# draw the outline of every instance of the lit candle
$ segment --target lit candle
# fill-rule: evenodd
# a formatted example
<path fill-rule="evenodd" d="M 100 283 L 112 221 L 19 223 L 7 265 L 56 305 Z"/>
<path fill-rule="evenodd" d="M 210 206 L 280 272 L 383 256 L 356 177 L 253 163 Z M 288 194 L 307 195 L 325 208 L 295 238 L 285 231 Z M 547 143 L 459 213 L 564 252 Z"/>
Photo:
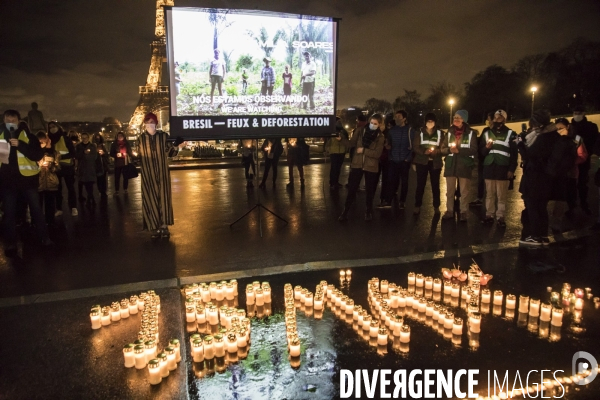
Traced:
<path fill-rule="evenodd" d="M 209 288 L 211 299 L 216 299 L 217 283 L 215 282 L 210 282 L 208 288 L 209 286 Z"/>
<path fill-rule="evenodd" d="M 289 346 L 290 350 L 290 356 L 293 357 L 299 357 L 301 353 L 300 342 L 298 338 L 296 336 L 291 342 Z"/>
<path fill-rule="evenodd" d="M 427 303 L 425 298 L 423 297 L 419 299 L 418 308 L 418 312 L 421 313 L 425 313 L 426 311 L 426 307 Z"/>
<path fill-rule="evenodd" d="M 234 288 L 232 284 L 231 283 L 227 283 L 225 286 L 225 299 L 228 300 L 233 300 L 235 296 L 234 292 Z"/>
<path fill-rule="evenodd" d="M 209 324 L 212 325 L 217 325 L 219 322 L 219 312 L 216 306 L 212 305 L 208 308 L 207 313 L 207 319 Z"/>
<path fill-rule="evenodd" d="M 304 303 L 305 307 L 312 307 L 313 305 L 314 300 L 312 292 L 308 292 L 305 296 Z"/>
<path fill-rule="evenodd" d="M 119 302 L 113 302 L 111 306 L 111 321 L 119 321 L 121 318 Z"/>
<path fill-rule="evenodd" d="M 574 288 L 574 293 L 577 298 L 583 298 L 584 296 L 584 290 L 580 288 L 576 288 L 575 290 Z"/>
<path fill-rule="evenodd" d="M 124 366 L 127 368 L 131 368 L 135 366 L 135 358 L 134 351 L 135 345 L 133 344 L 127 344 L 123 347 L 124 361 Z"/>
<path fill-rule="evenodd" d="M 176 359 L 175 348 L 168 346 L 168 347 L 164 349 L 167 355 L 167 367 L 169 371 L 174 371 L 177 367 Z"/>
<path fill-rule="evenodd" d="M 352 276 L 352 271 L 351 269 L 347 269 L 346 272 L 346 277 L 349 278 Z"/>
<path fill-rule="evenodd" d="M 198 304 L 196 307 L 195 312 L 195 318 L 197 323 L 200 324 L 205 324 L 206 322 L 206 313 L 205 308 L 202 304 Z"/>
<path fill-rule="evenodd" d="M 247 345 L 247 341 L 246 337 L 247 333 L 246 329 L 241 328 L 238 330 L 237 339 L 237 345 L 238 349 L 243 348 L 245 348 Z"/>
<path fill-rule="evenodd" d="M 186 322 L 192 322 L 196 321 L 196 314 L 195 310 L 193 306 L 190 306 L 186 307 Z"/>
<path fill-rule="evenodd" d="M 386 293 L 388 292 L 389 282 L 386 280 L 382 280 L 380 283 L 380 289 L 381 293 Z"/>
<path fill-rule="evenodd" d="M 436 277 L 433 281 L 433 291 L 436 292 L 441 292 L 442 288 L 442 283 L 441 279 L 437 278 Z"/>
<path fill-rule="evenodd" d="M 129 303 L 128 299 L 122 299 L 120 303 L 120 317 L 123 319 L 129 318 Z"/>
<path fill-rule="evenodd" d="M 101 322 L 102 326 L 105 326 L 110 325 L 111 321 L 110 308 L 106 306 L 101 308 Z"/>
<path fill-rule="evenodd" d="M 192 351 L 193 361 L 196 362 L 200 362 L 204 361 L 203 344 L 202 338 L 198 338 L 193 341 L 192 347 Z"/>
<path fill-rule="evenodd" d="M 350 315 L 353 314 L 354 308 L 354 302 L 352 299 L 348 299 L 346 302 L 346 306 L 345 313 L 346 315 Z"/>
<path fill-rule="evenodd" d="M 159 360 L 160 368 L 160 373 L 162 378 L 168 377 L 169 375 L 168 362 L 168 358 L 167 354 L 163 351 L 157 355 L 157 359 Z"/>
<path fill-rule="evenodd" d="M 178 339 L 171 339 L 169 342 L 169 346 L 175 349 L 175 360 L 178 364 L 181 360 L 181 350 L 180 343 Z"/>
<path fill-rule="evenodd" d="M 99 309 L 93 309 L 90 314 L 91 324 L 92 329 L 99 329 L 102 327 L 102 323 Z"/>
<path fill-rule="evenodd" d="M 317 310 L 322 310 L 323 308 L 323 300 L 322 296 L 315 296 L 314 299 L 314 309 Z"/>
<path fill-rule="evenodd" d="M 454 314 L 453 312 L 447 311 L 445 315 L 444 324 L 444 329 L 451 329 L 453 328 Z"/>
<path fill-rule="evenodd" d="M 529 297 L 524 295 L 520 295 L 519 302 L 519 313 L 528 313 L 529 309 Z"/>
<path fill-rule="evenodd" d="M 161 383 L 162 379 L 161 374 L 160 361 L 157 359 L 153 359 L 149 361 L 148 366 L 149 375 L 148 382 L 152 385 L 156 385 Z"/>
<path fill-rule="evenodd" d="M 579 298 L 577 298 L 575 302 L 575 309 L 577 310 L 581 310 L 583 307 L 583 299 Z"/>
<path fill-rule="evenodd" d="M 552 314 L 551 325 L 556 326 L 562 326 L 563 313 L 563 309 L 558 307 L 554 307 L 552 310 Z"/>
<path fill-rule="evenodd" d="M 128 306 L 130 315 L 134 315 L 138 313 L 138 306 L 137 301 L 138 303 L 138 297 L 134 295 L 130 297 Z"/>
<path fill-rule="evenodd" d="M 224 340 L 223 335 L 219 334 L 218 334 L 214 336 L 214 340 L 215 356 L 218 357 L 223 357 L 225 354 Z"/>
<path fill-rule="evenodd" d="M 560 293 L 556 292 L 551 292 L 550 297 L 550 301 L 554 304 L 558 304 L 560 301 Z"/>
<path fill-rule="evenodd" d="M 271 289 L 268 285 L 267 287 L 263 287 L 263 291 L 264 301 L 266 303 L 271 303 L 272 301 L 271 293 Z"/>
<path fill-rule="evenodd" d="M 294 289 L 294 300 L 301 300 L 302 289 L 304 289 L 300 286 L 295 286 Z"/>
<path fill-rule="evenodd" d="M 369 331 L 372 317 L 368 314 L 363 316 L 363 327 L 362 325 L 363 331 Z"/>
<path fill-rule="evenodd" d="M 149 340 L 145 342 L 145 348 L 146 362 L 149 362 L 150 360 L 155 358 L 155 356 L 156 344 L 154 340 Z"/>
<path fill-rule="evenodd" d="M 453 285 L 451 281 L 449 280 L 445 280 L 444 282 L 444 286 L 443 290 L 445 295 L 451 295 L 452 291 L 452 285 Z"/>
<path fill-rule="evenodd" d="M 496 305 L 502 305 L 503 303 L 503 294 L 501 290 L 496 290 L 495 292 L 494 290 L 494 295 L 493 304 Z"/>
<path fill-rule="evenodd" d="M 402 327 L 400 329 L 400 342 L 403 343 L 409 343 L 410 341 L 410 327 L 407 325 L 402 325 Z"/>
<path fill-rule="evenodd" d="M 201 298 L 203 303 L 207 303 L 211 301 L 211 296 L 209 287 L 205 285 L 203 285 L 200 289 Z"/>
<path fill-rule="evenodd" d="M 369 332 L 369 336 L 373 338 L 376 338 L 378 334 L 379 326 L 379 322 L 375 320 L 371 320 L 370 323 Z"/>
<path fill-rule="evenodd" d="M 546 322 L 551 320 L 551 316 L 552 308 L 551 304 L 544 303 L 541 306 L 540 320 Z"/>
<path fill-rule="evenodd" d="M 208 335 L 204 337 L 203 344 L 204 356 L 206 360 L 211 360 L 214 358 L 215 354 L 215 347 L 213 343 L 213 336 L 209 335 Z"/>
<path fill-rule="evenodd" d="M 145 292 L 142 292 L 139 297 L 138 302 L 138 310 L 140 311 L 144 311 L 145 307 L 145 300 L 146 296 Z"/>
<path fill-rule="evenodd" d="M 345 279 L 345 270 L 341 270 L 339 271 L 340 279 L 344 280 L 342 279 Z"/>
<path fill-rule="evenodd" d="M 377 340 L 377 344 L 381 346 L 387 345 L 388 340 L 387 329 L 384 327 L 380 327 L 378 331 Z"/>
<path fill-rule="evenodd" d="M 225 290 L 222 284 L 217 284 L 215 292 L 215 299 L 218 301 L 223 301 L 225 297 Z"/>
<path fill-rule="evenodd" d="M 433 278 L 429 276 L 425 278 L 425 289 L 428 290 L 432 290 L 433 288 Z"/>
<path fill-rule="evenodd" d="M 459 284 L 455 283 L 451 285 L 451 296 L 454 297 L 458 298 L 460 293 L 460 288 Z"/>
<path fill-rule="evenodd" d="M 134 352 L 135 368 L 138 369 L 142 369 L 146 367 L 146 360 L 145 349 L 143 345 L 136 345 L 134 348 Z"/>
<path fill-rule="evenodd" d="M 470 315 L 469 320 L 469 330 L 474 333 L 478 333 L 480 332 L 481 318 L 481 314 L 479 313 L 474 313 Z"/>
<path fill-rule="evenodd" d="M 540 300 L 536 299 L 531 299 L 530 302 L 529 307 L 530 305 L 529 311 L 529 315 L 535 317 L 539 316 L 539 314 Z"/>
<path fill-rule="evenodd" d="M 506 308 L 509 309 L 515 309 L 516 307 L 516 296 L 512 294 L 508 294 L 506 297 Z"/>
<path fill-rule="evenodd" d="M 408 277 L 408 285 L 415 285 L 416 277 L 415 273 L 413 272 L 409 272 Z"/>
<path fill-rule="evenodd" d="M 455 335 L 462 335 L 463 327 L 463 322 L 462 318 L 457 317 L 456 319 L 455 317 L 453 323 L 452 328 L 452 334 Z"/>
<path fill-rule="evenodd" d="M 231 279 L 229 283 L 233 286 L 234 292 L 234 297 L 238 296 L 238 283 L 236 279 Z"/>
<path fill-rule="evenodd" d="M 189 341 L 190 343 L 190 347 L 193 348 L 193 342 L 197 339 L 201 339 L 201 337 L 199 333 L 195 333 L 191 335 L 190 336 Z M 174 348 L 177 346 L 173 346 Z"/>
<path fill-rule="evenodd" d="M 416 277 L 416 287 L 423 287 L 424 283 L 424 276 L 421 274 L 417 274 Z"/>

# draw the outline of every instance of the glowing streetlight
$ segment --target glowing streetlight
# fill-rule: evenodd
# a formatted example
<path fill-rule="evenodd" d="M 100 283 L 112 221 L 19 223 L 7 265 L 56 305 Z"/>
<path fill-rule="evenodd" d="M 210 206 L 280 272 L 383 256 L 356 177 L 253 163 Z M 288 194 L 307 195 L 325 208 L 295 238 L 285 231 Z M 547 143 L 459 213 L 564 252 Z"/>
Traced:
<path fill-rule="evenodd" d="M 449 125 L 451 126 L 452 125 L 453 113 L 452 115 L 453 107 L 454 103 L 455 103 L 454 99 L 449 99 L 448 104 L 449 102 L 450 108 L 450 121 Z"/>
<path fill-rule="evenodd" d="M 532 93 L 532 101 L 531 110 L 531 114 L 533 117 L 534 109 L 534 102 L 535 92 L 537 91 L 537 87 L 536 86 L 532 86 L 530 89 L 530 90 Z"/>

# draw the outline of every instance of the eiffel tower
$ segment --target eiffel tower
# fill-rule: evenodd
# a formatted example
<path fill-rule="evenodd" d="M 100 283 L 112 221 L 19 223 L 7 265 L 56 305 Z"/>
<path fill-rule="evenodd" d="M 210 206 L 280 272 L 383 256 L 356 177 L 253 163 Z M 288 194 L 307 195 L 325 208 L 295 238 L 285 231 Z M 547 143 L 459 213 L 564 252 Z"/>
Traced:
<path fill-rule="evenodd" d="M 143 118 L 146 113 L 151 112 L 155 113 L 159 118 L 159 125 L 162 125 L 162 130 L 167 130 L 168 122 L 169 98 L 169 87 L 160 85 L 162 77 L 163 62 L 166 62 L 166 37 L 163 6 L 174 6 L 174 0 L 156 0 L 156 17 L 155 38 L 151 44 L 151 62 L 147 79 L 146 85 L 139 87 L 140 99 L 129 123 L 129 130 L 137 130 L 143 122 Z"/>

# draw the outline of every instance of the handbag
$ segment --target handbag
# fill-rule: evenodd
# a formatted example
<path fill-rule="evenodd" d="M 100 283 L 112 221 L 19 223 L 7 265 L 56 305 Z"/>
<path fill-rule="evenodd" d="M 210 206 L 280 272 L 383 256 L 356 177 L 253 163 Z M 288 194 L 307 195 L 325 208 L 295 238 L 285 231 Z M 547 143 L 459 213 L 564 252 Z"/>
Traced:
<path fill-rule="evenodd" d="M 122 172 L 125 179 L 133 179 L 138 177 L 139 175 L 137 169 L 133 163 L 128 163 L 128 164 L 124 166 Z"/>

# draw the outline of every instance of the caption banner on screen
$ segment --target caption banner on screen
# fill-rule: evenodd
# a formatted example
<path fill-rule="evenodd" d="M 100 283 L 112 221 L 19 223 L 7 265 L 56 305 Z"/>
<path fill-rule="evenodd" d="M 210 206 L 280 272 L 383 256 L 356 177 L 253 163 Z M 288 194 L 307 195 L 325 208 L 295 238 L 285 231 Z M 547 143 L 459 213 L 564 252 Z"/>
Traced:
<path fill-rule="evenodd" d="M 323 136 L 335 133 L 337 21 L 327 17 L 304 16 L 261 11 L 172 7 L 166 8 L 168 61 L 170 76 L 170 127 L 172 135 L 216 139 L 265 136 Z"/>

